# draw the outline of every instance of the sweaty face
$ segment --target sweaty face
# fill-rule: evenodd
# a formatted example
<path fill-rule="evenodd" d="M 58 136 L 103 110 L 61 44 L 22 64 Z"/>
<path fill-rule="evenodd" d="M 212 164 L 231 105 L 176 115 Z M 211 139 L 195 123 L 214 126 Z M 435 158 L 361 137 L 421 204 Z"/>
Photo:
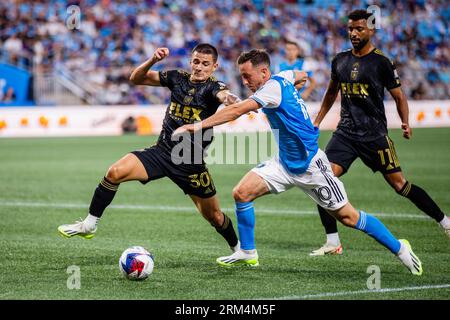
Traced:
<path fill-rule="evenodd" d="M 242 81 L 245 86 L 253 92 L 257 91 L 267 80 L 271 76 L 267 66 L 263 65 L 257 66 L 253 66 L 251 62 L 249 61 L 239 65 L 239 69 L 241 76 Z"/>
<path fill-rule="evenodd" d="M 295 45 L 290 43 L 287 43 L 285 48 L 286 50 L 286 58 L 289 60 L 293 60 L 297 59 L 300 53 L 300 52 L 299 48 Z"/>
<path fill-rule="evenodd" d="M 348 35 L 353 47 L 358 50 L 362 49 L 370 40 L 370 39 L 373 34 L 373 30 L 368 28 L 367 24 L 367 20 L 361 19 L 356 21 L 352 20 L 349 20 L 348 25 Z"/>
<path fill-rule="evenodd" d="M 192 54 L 190 63 L 191 67 L 191 75 L 190 80 L 194 82 L 202 82 L 207 80 L 212 74 L 218 66 L 217 62 L 214 62 L 213 55 L 209 54 L 200 53 L 196 51 Z"/>

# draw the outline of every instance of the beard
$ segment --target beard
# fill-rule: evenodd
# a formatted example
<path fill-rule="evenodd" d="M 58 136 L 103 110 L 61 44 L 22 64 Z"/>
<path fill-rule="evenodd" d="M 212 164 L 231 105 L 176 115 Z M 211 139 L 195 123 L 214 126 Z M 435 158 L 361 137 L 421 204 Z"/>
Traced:
<path fill-rule="evenodd" d="M 353 49 L 360 50 L 368 43 L 368 39 L 360 39 L 358 43 L 356 44 L 355 45 L 352 41 L 352 46 L 355 48 Z"/>

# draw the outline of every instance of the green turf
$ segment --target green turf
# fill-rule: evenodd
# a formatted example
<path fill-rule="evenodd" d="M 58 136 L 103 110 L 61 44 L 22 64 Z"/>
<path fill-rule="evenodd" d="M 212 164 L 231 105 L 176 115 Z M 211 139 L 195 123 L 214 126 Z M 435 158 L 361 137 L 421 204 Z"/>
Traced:
<path fill-rule="evenodd" d="M 85 216 L 93 191 L 110 164 L 129 151 L 151 145 L 155 137 L 124 136 L 120 137 L 33 139 L 0 139 L 0 299 L 247 299 L 314 296 L 323 299 L 450 299 L 450 288 L 399 291 L 387 293 L 347 293 L 367 289 L 368 266 L 376 265 L 381 268 L 381 288 L 397 288 L 431 286 L 450 284 L 450 242 L 436 223 L 422 215 L 409 201 L 396 195 L 378 174 L 374 174 L 358 160 L 343 179 L 350 199 L 355 206 L 370 212 L 416 215 L 412 217 L 380 217 L 396 236 L 409 239 L 424 266 L 424 276 L 413 277 L 393 255 L 361 232 L 340 227 L 345 255 L 336 257 L 309 257 L 308 253 L 325 240 L 317 214 L 292 214 L 294 210 L 309 212 L 315 210 L 315 205 L 307 196 L 295 189 L 278 196 L 268 196 L 255 202 L 257 220 L 256 237 L 261 266 L 257 268 L 222 269 L 214 263 L 217 256 L 230 254 L 226 244 L 214 230 L 195 210 L 188 197 L 166 178 L 144 186 L 136 182 L 122 184 L 113 204 L 151 206 L 156 208 L 111 208 L 106 211 L 95 238 L 91 240 L 61 238 L 56 231 L 57 226 Z M 408 179 L 424 188 L 447 213 L 450 209 L 450 129 L 415 129 L 412 141 L 402 140 L 400 131 L 391 131 L 391 137 L 395 142 L 401 165 Z M 152 251 L 155 257 L 155 269 L 150 278 L 142 282 L 130 282 L 119 274 L 118 260 L 122 251 L 131 245 L 141 245 Z M 235 221 L 231 189 L 252 165 L 211 165 L 210 169 L 223 207 Z M 79 265 L 81 272 L 81 290 L 69 290 L 66 285 L 69 275 L 65 272 L 70 265 Z M 325 131 L 319 139 L 323 149 L 331 134 Z M 340 292 L 335 298 L 324 294 Z M 182 207 L 163 210 L 163 206 Z"/>

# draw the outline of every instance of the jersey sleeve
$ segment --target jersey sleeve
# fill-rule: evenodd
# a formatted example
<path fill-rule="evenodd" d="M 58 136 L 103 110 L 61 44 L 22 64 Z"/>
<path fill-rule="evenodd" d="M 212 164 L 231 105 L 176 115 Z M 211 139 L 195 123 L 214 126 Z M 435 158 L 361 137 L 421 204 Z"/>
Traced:
<path fill-rule="evenodd" d="M 160 82 L 161 86 L 166 87 L 167 87 L 170 89 L 172 89 L 177 81 L 179 74 L 180 73 L 176 70 L 170 70 L 166 71 L 159 71 Z"/>
<path fill-rule="evenodd" d="M 335 81 L 336 82 L 340 82 L 338 81 L 337 72 L 337 56 L 335 56 L 332 61 L 331 64 L 331 80 Z"/>
<path fill-rule="evenodd" d="M 223 82 L 219 81 L 215 81 L 212 86 L 212 90 L 211 92 L 214 98 L 215 97 L 217 100 L 217 94 L 221 91 L 225 90 L 229 90 L 228 86 Z"/>
<path fill-rule="evenodd" d="M 276 75 L 283 78 L 287 80 L 293 84 L 295 83 L 295 71 L 293 70 L 288 70 L 280 72 L 277 74 Z"/>
<path fill-rule="evenodd" d="M 380 74 L 383 85 L 386 89 L 390 90 L 401 86 L 400 79 L 395 65 L 393 61 L 392 61 L 387 58 L 383 58 L 381 63 L 381 67 Z"/>
<path fill-rule="evenodd" d="M 275 80 L 269 80 L 268 82 L 251 96 L 249 98 L 254 100 L 260 105 L 264 108 L 276 108 L 280 105 L 282 97 L 281 96 L 281 87 L 279 83 Z"/>

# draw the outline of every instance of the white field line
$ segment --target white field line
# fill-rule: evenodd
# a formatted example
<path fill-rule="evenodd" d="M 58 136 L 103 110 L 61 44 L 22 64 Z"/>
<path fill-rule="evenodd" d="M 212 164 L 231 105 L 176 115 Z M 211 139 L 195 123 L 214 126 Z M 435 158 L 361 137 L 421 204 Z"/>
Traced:
<path fill-rule="evenodd" d="M 415 287 L 389 288 L 374 290 L 343 291 L 339 292 L 329 292 L 314 294 L 299 296 L 289 296 L 273 298 L 271 299 L 280 300 L 313 299 L 318 298 L 337 297 L 342 296 L 366 294 L 371 293 L 383 293 L 409 291 L 425 290 L 450 288 L 450 284 L 444 284 L 442 285 L 432 285 Z M 70 208 L 75 209 L 85 209 L 89 206 L 83 204 L 31 202 L 15 201 L 0 201 L 0 207 L 34 207 L 57 208 L 66 209 Z M 111 209 L 148 210 L 186 212 L 195 211 L 195 207 L 167 206 L 141 205 L 110 205 L 108 208 Z M 316 211 L 287 210 L 279 209 L 267 209 L 255 209 L 259 213 L 278 215 L 317 215 Z M 377 213 L 376 216 L 388 218 L 390 217 L 395 218 L 426 219 L 426 216 L 406 213 Z M 223 209 L 229 212 L 234 211 L 233 209 Z M 260 298 L 264 299 L 268 298 Z"/>
<path fill-rule="evenodd" d="M 299 300 L 308 299 L 329 298 L 343 296 L 356 295 L 374 293 L 389 293 L 394 292 L 413 291 L 426 290 L 441 289 L 450 288 L 450 284 L 444 284 L 440 285 L 430 285 L 409 287 L 377 289 L 371 290 L 370 289 L 354 291 L 329 292 L 299 296 L 290 296 L 271 298 L 269 299 L 280 300 Z M 263 300 L 268 298 L 259 298 Z"/>
<path fill-rule="evenodd" d="M 35 207 L 67 209 L 79 209 L 83 210 L 88 208 L 88 204 L 70 203 L 59 203 L 15 201 L 10 201 L 0 200 L 0 207 Z M 107 209 L 128 210 L 164 211 L 189 212 L 195 212 L 196 210 L 194 206 L 185 207 L 181 206 L 171 206 L 149 205 L 110 205 Z M 273 215 L 298 215 L 302 216 L 317 215 L 317 211 L 280 209 L 272 208 L 255 208 L 256 214 Z M 429 219 L 429 217 L 424 215 L 397 212 L 399 213 L 370 213 L 378 217 L 389 218 L 411 219 L 416 220 Z M 223 211 L 228 212 L 234 212 L 234 209 L 227 208 L 223 208 Z"/>

